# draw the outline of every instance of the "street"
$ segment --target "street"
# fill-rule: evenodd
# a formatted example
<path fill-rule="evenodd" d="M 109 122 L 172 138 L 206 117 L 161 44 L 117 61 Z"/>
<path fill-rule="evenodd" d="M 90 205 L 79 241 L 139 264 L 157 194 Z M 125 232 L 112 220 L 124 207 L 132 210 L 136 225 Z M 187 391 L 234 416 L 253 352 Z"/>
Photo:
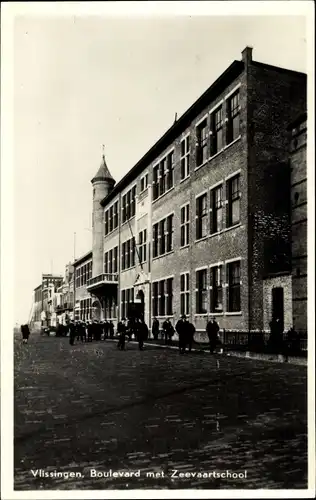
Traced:
<path fill-rule="evenodd" d="M 127 351 L 118 351 L 114 341 L 69 345 L 69 338 L 43 337 L 32 334 L 28 345 L 22 345 L 19 336 L 15 340 L 15 490 L 48 489 L 187 489 L 219 489 L 240 488 L 244 489 L 307 488 L 307 408 L 306 367 L 215 355 L 193 353 L 180 356 L 177 350 L 148 347 L 139 351 L 136 343 L 127 343 Z M 77 472 L 77 477 L 43 477 L 44 471 Z"/>

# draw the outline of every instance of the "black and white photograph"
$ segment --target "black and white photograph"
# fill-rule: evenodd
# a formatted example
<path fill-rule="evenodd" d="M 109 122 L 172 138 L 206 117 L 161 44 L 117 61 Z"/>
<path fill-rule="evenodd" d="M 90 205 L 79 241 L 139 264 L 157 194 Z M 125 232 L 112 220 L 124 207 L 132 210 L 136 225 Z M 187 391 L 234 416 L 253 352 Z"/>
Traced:
<path fill-rule="evenodd" d="M 314 123 L 313 88 L 314 14 L 312 2 L 210 2 L 12 2 L 2 7 L 1 118 L 1 253 L 2 475 L 3 499 L 84 498 L 221 498 L 251 497 L 310 498 L 315 496 L 314 331 L 314 228 Z"/>

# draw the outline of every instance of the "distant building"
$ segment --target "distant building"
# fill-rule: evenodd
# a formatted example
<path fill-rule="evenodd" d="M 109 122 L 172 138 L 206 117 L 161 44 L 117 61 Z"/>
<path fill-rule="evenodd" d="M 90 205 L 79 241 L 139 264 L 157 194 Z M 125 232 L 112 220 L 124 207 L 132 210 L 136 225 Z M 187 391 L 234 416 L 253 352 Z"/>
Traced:
<path fill-rule="evenodd" d="M 59 275 L 43 274 L 42 277 L 41 284 L 34 289 L 33 296 L 33 303 L 31 321 L 30 321 L 32 328 L 39 329 L 43 326 L 56 326 L 56 314 L 54 306 L 54 298 L 57 293 L 58 288 L 62 285 L 63 277 Z"/>
<path fill-rule="evenodd" d="M 65 276 L 61 286 L 58 288 L 57 293 L 54 298 L 54 307 L 57 317 L 57 323 L 66 325 L 69 320 L 74 319 L 74 266 L 70 263 L 66 265 Z"/>
<path fill-rule="evenodd" d="M 76 318 L 89 317 L 119 319 L 137 310 L 151 327 L 154 315 L 161 321 L 168 317 L 174 323 L 181 314 L 186 314 L 200 332 L 205 331 L 206 320 L 211 316 L 216 316 L 221 327 L 230 330 L 268 330 L 272 316 L 278 316 L 287 330 L 293 323 L 292 303 L 291 234 L 293 223 L 291 219 L 291 174 L 289 164 L 289 138 L 286 132 L 289 123 L 306 110 L 306 74 L 253 61 L 251 48 L 245 47 L 241 61 L 234 61 L 200 98 L 190 107 L 116 185 L 103 156 L 101 166 L 92 181 L 93 195 L 93 250 L 75 262 L 75 302 Z"/>

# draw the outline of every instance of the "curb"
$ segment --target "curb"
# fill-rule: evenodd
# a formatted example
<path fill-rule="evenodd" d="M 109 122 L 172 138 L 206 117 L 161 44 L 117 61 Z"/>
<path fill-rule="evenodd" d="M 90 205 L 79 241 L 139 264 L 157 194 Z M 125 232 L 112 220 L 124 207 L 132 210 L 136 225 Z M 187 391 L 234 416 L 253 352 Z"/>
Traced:
<path fill-rule="evenodd" d="M 217 355 L 229 357 L 237 357 L 255 360 L 278 363 L 295 364 L 293 365 L 307 366 L 307 359 L 301 358 L 289 357 L 287 361 L 285 359 L 283 355 L 272 354 L 256 353 L 248 351 L 228 351 L 224 352 L 216 352 L 213 354 Z M 151 347 L 158 347 L 168 349 L 179 350 L 178 346 L 162 344 L 159 344 L 144 342 L 144 346 Z M 196 349 L 192 348 L 192 352 L 196 352 L 205 354 L 209 354 L 208 350 L 202 349 Z M 118 339 L 106 339 L 107 341 L 118 342 Z M 131 339 L 131 343 L 137 344 L 137 341 Z"/>

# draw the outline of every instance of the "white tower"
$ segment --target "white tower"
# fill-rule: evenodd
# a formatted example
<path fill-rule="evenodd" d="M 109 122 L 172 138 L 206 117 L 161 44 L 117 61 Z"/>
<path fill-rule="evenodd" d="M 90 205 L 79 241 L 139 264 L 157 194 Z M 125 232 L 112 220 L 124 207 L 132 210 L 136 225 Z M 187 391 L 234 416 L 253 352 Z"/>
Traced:
<path fill-rule="evenodd" d="M 95 176 L 91 181 L 93 188 L 93 200 L 92 223 L 92 255 L 93 253 L 92 276 L 94 277 L 103 273 L 103 250 L 104 228 L 104 209 L 101 205 L 101 201 L 109 194 L 115 183 L 115 181 L 111 175 L 105 161 L 105 157 L 103 153 L 101 164 Z"/>

